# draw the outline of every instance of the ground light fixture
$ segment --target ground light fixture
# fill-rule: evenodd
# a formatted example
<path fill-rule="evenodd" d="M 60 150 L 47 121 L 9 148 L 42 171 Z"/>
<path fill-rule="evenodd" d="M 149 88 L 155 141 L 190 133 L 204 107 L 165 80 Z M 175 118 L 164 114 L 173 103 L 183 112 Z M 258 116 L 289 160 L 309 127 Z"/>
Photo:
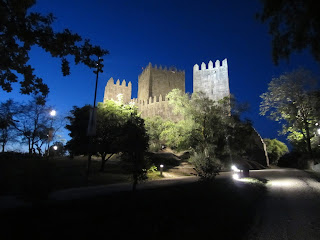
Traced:
<path fill-rule="evenodd" d="M 160 176 L 163 176 L 163 169 L 164 165 L 162 163 L 160 166 Z"/>
<path fill-rule="evenodd" d="M 234 180 L 238 180 L 240 177 L 240 169 L 239 169 L 234 165 L 232 165 L 231 168 L 234 173 L 233 172 L 232 177 Z"/>
<path fill-rule="evenodd" d="M 235 165 L 232 165 L 231 168 L 234 172 L 240 172 L 240 168 L 239 170 Z"/>

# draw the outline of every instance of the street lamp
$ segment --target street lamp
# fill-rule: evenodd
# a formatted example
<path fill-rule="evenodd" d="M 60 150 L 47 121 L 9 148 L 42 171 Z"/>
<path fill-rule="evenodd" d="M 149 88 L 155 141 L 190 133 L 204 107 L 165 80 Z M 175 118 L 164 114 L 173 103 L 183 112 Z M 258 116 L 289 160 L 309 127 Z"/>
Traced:
<path fill-rule="evenodd" d="M 160 176 L 163 176 L 163 169 L 164 165 L 162 163 L 160 166 Z"/>
<path fill-rule="evenodd" d="M 94 97 L 94 101 L 92 110 L 91 110 L 88 124 L 87 135 L 89 137 L 88 152 L 88 158 L 87 171 L 86 175 L 88 179 L 91 164 L 92 148 L 92 137 L 96 136 L 96 117 L 97 113 L 96 106 L 96 98 L 98 81 L 98 77 L 100 72 L 102 73 L 103 71 L 102 69 L 104 65 L 103 64 L 103 59 L 99 57 L 98 56 L 98 60 L 96 63 L 96 70 L 92 72 L 96 74 L 95 92 Z"/>
<path fill-rule="evenodd" d="M 53 149 L 56 151 L 58 148 L 59 147 L 55 145 L 54 147 L 53 145 Z"/>
<path fill-rule="evenodd" d="M 53 136 L 53 127 L 52 129 L 53 123 L 53 119 L 55 115 L 56 117 L 56 112 L 57 114 L 56 110 L 52 109 L 49 114 L 51 117 L 51 122 L 48 134 L 48 138 L 47 153 L 48 158 L 49 156 L 49 151 L 50 153 L 49 149 L 50 141 L 52 140 Z"/>
<path fill-rule="evenodd" d="M 55 110 L 51 110 L 50 112 L 50 116 L 54 117 L 56 115 L 56 111 Z"/>

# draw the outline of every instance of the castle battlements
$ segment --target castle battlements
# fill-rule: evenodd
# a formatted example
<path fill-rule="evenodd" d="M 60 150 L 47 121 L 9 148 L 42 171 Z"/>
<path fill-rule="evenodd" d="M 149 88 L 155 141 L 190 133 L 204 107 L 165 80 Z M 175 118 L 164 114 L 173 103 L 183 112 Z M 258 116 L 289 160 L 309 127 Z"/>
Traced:
<path fill-rule="evenodd" d="M 160 65 L 159 66 L 155 65 L 157 64 L 153 65 L 150 63 L 144 68 L 143 69 L 143 70 L 141 74 L 140 73 L 139 78 L 140 76 L 145 74 L 145 73 L 150 71 L 151 69 L 155 70 L 159 70 L 171 72 L 179 74 L 185 74 L 185 70 L 180 70 L 173 66 L 169 67 Z"/>
<path fill-rule="evenodd" d="M 136 98 L 131 99 L 131 102 L 135 103 L 135 105 L 145 105 L 162 102 L 167 101 L 168 101 L 168 98 L 166 97 L 161 96 L 163 95 L 158 95 L 160 96 L 149 97 L 149 99 L 145 100 L 141 100 L 140 98 L 140 100 Z"/>
<path fill-rule="evenodd" d="M 213 62 L 210 60 L 208 64 L 208 68 L 204 62 L 202 62 L 201 67 L 201 69 L 200 69 L 198 64 L 195 64 L 193 68 L 194 71 L 198 71 L 207 70 L 215 69 L 218 70 L 220 68 L 224 68 L 224 69 L 228 67 L 227 63 L 227 59 L 225 59 L 222 61 L 222 65 L 220 65 L 220 61 L 218 60 L 215 61 L 215 66 L 213 66 Z"/>
<path fill-rule="evenodd" d="M 127 85 L 126 80 L 122 80 L 121 85 L 120 83 L 120 79 L 117 79 L 116 83 L 114 83 L 114 79 L 112 77 L 108 80 L 107 85 L 107 86 L 118 85 L 118 86 L 129 87 L 129 85 L 131 86 L 132 84 L 130 80 L 128 83 Z"/>

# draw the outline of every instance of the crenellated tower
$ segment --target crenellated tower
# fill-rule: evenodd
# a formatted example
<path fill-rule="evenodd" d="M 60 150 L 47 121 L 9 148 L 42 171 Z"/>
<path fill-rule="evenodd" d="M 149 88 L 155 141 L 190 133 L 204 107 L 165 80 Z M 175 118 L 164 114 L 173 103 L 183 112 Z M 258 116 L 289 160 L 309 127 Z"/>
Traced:
<path fill-rule="evenodd" d="M 217 101 L 225 97 L 230 96 L 229 82 L 228 71 L 227 59 L 224 59 L 221 66 L 219 60 L 216 60 L 215 65 L 213 65 L 213 61 L 209 61 L 208 68 L 204 62 L 201 65 L 201 69 L 199 69 L 199 65 L 195 64 L 193 68 L 193 92 L 201 92 L 205 93 L 208 98 Z"/>
<path fill-rule="evenodd" d="M 126 85 L 126 81 L 124 79 L 121 84 L 119 78 L 116 82 L 116 84 L 114 83 L 114 79 L 112 78 L 110 78 L 107 83 L 104 94 L 104 101 L 107 100 L 118 100 L 118 95 L 121 94 L 123 95 L 123 103 L 129 103 L 131 99 L 132 85 L 130 81 L 129 81 L 128 85 Z"/>
<path fill-rule="evenodd" d="M 176 88 L 181 90 L 181 91 L 185 92 L 185 71 L 180 71 L 173 67 L 169 68 L 160 66 L 158 68 L 157 65 L 153 66 L 150 62 L 149 64 L 138 77 L 138 100 L 147 100 L 151 97 L 158 97 L 161 95 L 165 97 L 171 90 Z"/>

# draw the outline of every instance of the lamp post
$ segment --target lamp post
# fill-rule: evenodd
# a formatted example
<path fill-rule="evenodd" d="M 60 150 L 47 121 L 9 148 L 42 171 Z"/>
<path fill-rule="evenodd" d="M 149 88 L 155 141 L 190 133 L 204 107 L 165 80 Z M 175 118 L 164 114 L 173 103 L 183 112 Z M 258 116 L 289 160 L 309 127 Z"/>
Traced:
<path fill-rule="evenodd" d="M 92 151 L 92 137 L 96 136 L 96 117 L 97 113 L 96 104 L 96 98 L 98 81 L 99 73 L 100 71 L 102 74 L 103 70 L 102 69 L 104 65 L 103 64 L 103 59 L 99 57 L 98 56 L 98 60 L 96 63 L 96 70 L 93 71 L 96 75 L 95 91 L 94 96 L 94 100 L 93 107 L 91 110 L 90 115 L 87 132 L 87 136 L 89 137 L 88 150 L 88 156 L 87 171 L 86 175 L 88 179 L 88 177 L 90 172 L 91 161 Z"/>
<path fill-rule="evenodd" d="M 51 122 L 48 134 L 48 138 L 47 153 L 48 158 L 49 156 L 49 146 L 51 139 L 52 141 L 53 133 L 53 127 L 52 129 L 53 123 L 53 119 L 56 115 L 56 110 L 51 110 L 49 114 L 50 114 L 51 118 Z"/>
<path fill-rule="evenodd" d="M 162 163 L 160 166 L 160 176 L 163 176 L 163 169 L 164 165 Z"/>

